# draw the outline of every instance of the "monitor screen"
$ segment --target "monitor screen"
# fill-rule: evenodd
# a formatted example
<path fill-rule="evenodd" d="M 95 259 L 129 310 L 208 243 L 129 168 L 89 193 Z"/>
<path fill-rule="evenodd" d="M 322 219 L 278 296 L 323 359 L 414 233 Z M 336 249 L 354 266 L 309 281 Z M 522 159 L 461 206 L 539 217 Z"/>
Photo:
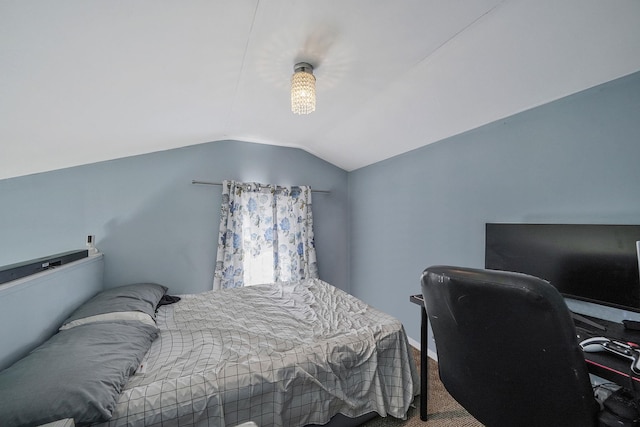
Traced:
<path fill-rule="evenodd" d="M 640 232 L 640 225 L 543 224 L 509 224 L 487 223 L 486 228 L 485 267 L 491 269 L 520 272 L 545 279 L 558 289 L 564 296 L 568 297 L 640 312 Z"/>

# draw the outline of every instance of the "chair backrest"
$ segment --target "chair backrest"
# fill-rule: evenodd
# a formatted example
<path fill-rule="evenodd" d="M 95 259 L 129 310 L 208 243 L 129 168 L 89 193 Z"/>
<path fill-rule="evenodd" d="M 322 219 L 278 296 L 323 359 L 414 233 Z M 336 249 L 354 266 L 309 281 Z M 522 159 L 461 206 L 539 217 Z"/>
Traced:
<path fill-rule="evenodd" d="M 440 378 L 448 391 L 471 415 L 488 427 L 505 426 L 545 426 L 584 427 L 597 426 L 598 405 L 595 400 L 583 354 L 579 346 L 571 315 L 562 297 L 556 289 L 547 282 L 531 276 L 516 273 L 445 266 L 434 266 L 425 270 L 422 276 L 422 290 L 426 308 L 436 345 Z"/>

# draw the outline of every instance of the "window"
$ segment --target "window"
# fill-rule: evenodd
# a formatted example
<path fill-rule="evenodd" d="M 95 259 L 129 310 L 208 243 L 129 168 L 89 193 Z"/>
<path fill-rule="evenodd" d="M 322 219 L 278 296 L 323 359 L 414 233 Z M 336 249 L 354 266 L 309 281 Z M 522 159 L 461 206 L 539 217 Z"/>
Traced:
<path fill-rule="evenodd" d="M 311 196 L 311 189 L 306 186 L 283 187 L 253 183 L 240 183 L 233 181 L 224 181 L 218 247 L 213 286 L 214 289 L 238 287 L 271 282 L 299 280 L 318 277 L 314 243 Z"/>

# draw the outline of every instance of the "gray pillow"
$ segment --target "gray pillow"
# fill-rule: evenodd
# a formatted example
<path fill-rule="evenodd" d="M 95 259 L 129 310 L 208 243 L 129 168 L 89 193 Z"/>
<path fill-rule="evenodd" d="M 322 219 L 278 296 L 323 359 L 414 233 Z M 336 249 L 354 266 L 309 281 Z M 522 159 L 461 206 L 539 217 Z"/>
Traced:
<path fill-rule="evenodd" d="M 167 287 L 158 284 L 150 283 L 138 283 L 112 288 L 101 292 L 79 307 L 63 324 L 63 326 L 73 321 L 89 317 L 108 313 L 119 312 L 143 312 L 155 319 L 155 310 L 158 303 L 167 290 Z"/>
<path fill-rule="evenodd" d="M 118 396 L 130 376 L 134 373 L 157 334 L 157 328 L 143 324 L 94 323 L 80 326 L 58 333 L 28 355 L 0 373 L 0 418 L 3 426 L 37 425 L 66 418 L 73 418 L 76 424 L 104 421 L 110 418 L 115 407 Z"/>

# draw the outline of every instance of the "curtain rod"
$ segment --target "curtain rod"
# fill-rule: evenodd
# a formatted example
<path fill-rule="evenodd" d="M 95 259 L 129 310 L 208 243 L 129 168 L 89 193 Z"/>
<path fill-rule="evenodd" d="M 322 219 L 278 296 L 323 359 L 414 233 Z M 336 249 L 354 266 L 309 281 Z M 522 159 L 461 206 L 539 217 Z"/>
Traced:
<path fill-rule="evenodd" d="M 196 180 L 192 180 L 191 183 L 193 184 L 206 185 L 210 185 L 221 186 L 224 184 L 220 183 L 203 181 Z M 315 190 L 311 189 L 312 193 L 321 193 L 328 194 L 331 192 L 328 190 Z"/>

